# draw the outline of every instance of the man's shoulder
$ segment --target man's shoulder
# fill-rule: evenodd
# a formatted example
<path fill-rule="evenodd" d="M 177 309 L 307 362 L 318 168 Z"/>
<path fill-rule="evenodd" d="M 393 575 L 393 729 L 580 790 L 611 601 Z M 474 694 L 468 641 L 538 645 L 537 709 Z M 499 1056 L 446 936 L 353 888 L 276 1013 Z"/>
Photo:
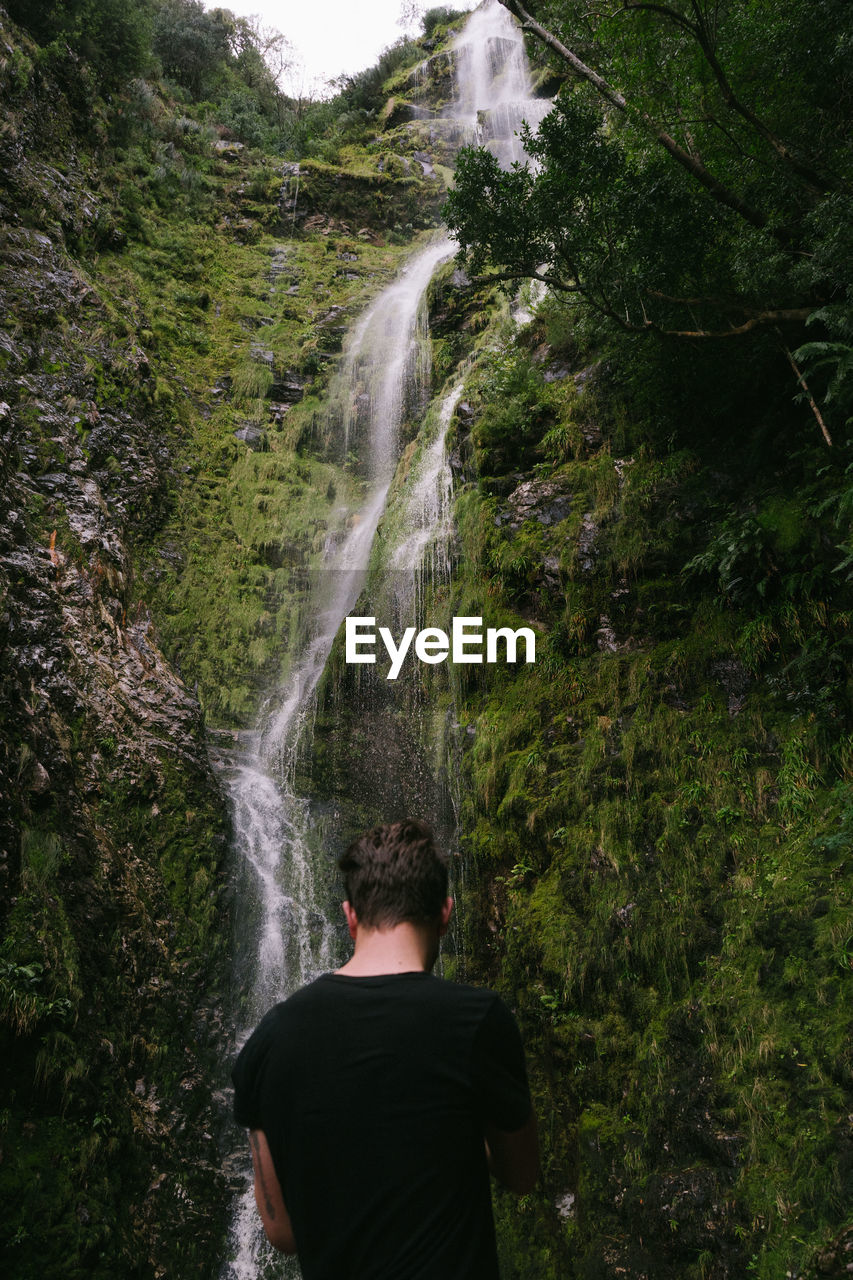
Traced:
<path fill-rule="evenodd" d="M 373 997 L 383 1000 L 398 998 L 409 1002 L 481 1009 L 484 1013 L 496 1003 L 501 1003 L 499 996 L 491 989 L 441 978 L 431 973 L 415 971 L 410 973 L 362 976 L 349 976 L 336 973 L 325 973 L 299 989 L 271 1010 L 279 1019 L 298 1014 L 319 1004 L 330 1004 L 346 1000 L 350 996 L 363 999 Z"/>
<path fill-rule="evenodd" d="M 275 1054 L 306 1024 L 316 1019 L 328 992 L 320 979 L 315 979 L 269 1008 L 251 1034 L 239 1056 L 247 1061 L 258 1060 L 271 1053 Z"/>
<path fill-rule="evenodd" d="M 456 1025 L 474 1035 L 481 1025 L 490 1021 L 496 1010 L 509 1014 L 499 996 L 491 989 L 447 979 L 430 974 L 412 975 L 412 981 L 389 987 L 389 1001 L 407 1006 L 413 1014 L 441 1024 Z"/>
<path fill-rule="evenodd" d="M 488 988 L 436 977 L 435 982 L 436 998 L 445 1000 L 449 1003 L 479 1007 L 485 1011 L 499 999 L 498 995 Z"/>
<path fill-rule="evenodd" d="M 308 1011 L 318 1005 L 335 999 L 336 993 L 334 984 L 328 980 L 334 975 L 322 974 L 290 994 L 287 998 L 275 1005 L 271 1011 L 275 1015 L 277 1022 L 285 1021 L 289 1018 L 300 1015 L 304 1011 Z"/>
<path fill-rule="evenodd" d="M 367 1009 L 402 1010 L 419 1011 L 424 1016 L 460 1018 L 472 1028 L 483 1022 L 511 1015 L 498 994 L 488 988 L 441 978 L 429 973 L 413 973 L 352 977 L 335 973 L 323 974 L 272 1008 L 267 1016 L 270 1033 L 280 1034 L 295 1030 L 303 1022 L 315 1023 L 320 1019 L 326 1021 L 339 1017 L 355 1017 Z"/>
<path fill-rule="evenodd" d="M 324 975 L 299 988 L 269 1008 L 257 1026 L 256 1033 L 273 1035 L 294 1016 L 299 1016 L 303 1011 L 308 1010 L 328 996 L 328 988 L 323 981 Z"/>

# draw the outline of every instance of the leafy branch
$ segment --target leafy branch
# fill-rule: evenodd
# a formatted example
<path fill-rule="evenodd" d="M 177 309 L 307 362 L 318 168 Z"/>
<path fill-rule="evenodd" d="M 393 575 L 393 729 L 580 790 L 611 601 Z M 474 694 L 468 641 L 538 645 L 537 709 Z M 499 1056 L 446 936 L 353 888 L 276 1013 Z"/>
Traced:
<path fill-rule="evenodd" d="M 733 210 L 753 226 L 760 229 L 768 227 L 769 220 L 766 214 L 752 205 L 712 174 L 699 158 L 684 148 L 643 109 L 633 109 L 627 98 L 603 77 L 590 67 L 552 33 L 535 20 L 518 0 L 499 0 L 502 4 L 520 20 L 525 29 L 529 30 L 569 66 L 577 76 L 591 85 L 605 101 L 622 114 L 636 118 L 646 133 L 660 144 L 671 157 L 710 193 L 717 202 Z M 790 231 L 780 227 L 771 228 L 771 233 L 787 243 L 790 238 Z M 673 13 L 664 6 L 650 6 L 661 12 Z M 679 24 L 698 31 L 679 16 Z M 627 4 L 627 10 L 646 6 Z"/>

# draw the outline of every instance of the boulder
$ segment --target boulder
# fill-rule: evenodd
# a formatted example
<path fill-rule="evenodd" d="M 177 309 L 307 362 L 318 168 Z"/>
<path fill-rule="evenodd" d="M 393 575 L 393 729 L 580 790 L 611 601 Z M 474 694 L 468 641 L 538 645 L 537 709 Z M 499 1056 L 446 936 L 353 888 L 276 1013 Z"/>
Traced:
<path fill-rule="evenodd" d="M 548 479 L 544 480 L 527 479 L 520 484 L 508 495 L 506 509 L 499 516 L 500 523 L 516 529 L 527 520 L 533 519 L 545 526 L 555 525 L 570 515 L 572 496 L 561 481 Z"/>
<path fill-rule="evenodd" d="M 295 371 L 288 370 L 276 375 L 267 392 L 267 397 L 278 405 L 282 404 L 291 405 L 298 403 L 304 397 L 305 379 Z"/>
<path fill-rule="evenodd" d="M 254 423 L 246 423 L 233 432 L 236 439 L 246 444 L 251 449 L 255 451 L 269 451 L 269 441 L 265 430 Z"/>

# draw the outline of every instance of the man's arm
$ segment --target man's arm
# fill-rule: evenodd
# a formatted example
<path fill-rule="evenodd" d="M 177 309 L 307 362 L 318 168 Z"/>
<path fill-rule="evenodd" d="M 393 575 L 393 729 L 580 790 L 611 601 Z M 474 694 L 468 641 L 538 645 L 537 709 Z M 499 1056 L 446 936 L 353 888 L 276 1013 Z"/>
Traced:
<path fill-rule="evenodd" d="M 286 1254 L 295 1254 L 296 1246 L 289 1215 L 285 1204 L 265 1133 L 261 1130 L 252 1129 L 249 1136 L 254 1172 L 254 1194 L 266 1236 L 271 1244 L 278 1250 Z"/>
<path fill-rule="evenodd" d="M 486 1131 L 486 1152 L 490 1171 L 501 1184 L 509 1190 L 519 1195 L 527 1194 L 532 1190 L 539 1175 L 539 1159 L 537 1130 L 535 1114 L 531 1108 L 529 1119 L 520 1129 L 509 1132 L 489 1126 Z"/>

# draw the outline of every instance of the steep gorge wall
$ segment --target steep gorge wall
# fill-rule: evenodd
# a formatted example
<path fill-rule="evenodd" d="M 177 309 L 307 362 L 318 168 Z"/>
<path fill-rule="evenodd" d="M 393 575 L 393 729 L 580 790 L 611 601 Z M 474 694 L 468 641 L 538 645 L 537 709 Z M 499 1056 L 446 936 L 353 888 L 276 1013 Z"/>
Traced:
<path fill-rule="evenodd" d="M 2 333 L 0 577 L 2 665 L 0 968 L 0 1053 L 4 1100 L 0 1186 L 4 1209 L 0 1255 L 8 1275 L 173 1275 L 176 1258 L 187 1271 L 212 1263 L 226 1194 L 217 1156 L 210 1079 L 220 1017 L 213 1003 L 222 983 L 226 914 L 221 886 L 227 824 L 207 759 L 199 703 L 163 655 L 137 581 L 138 550 L 157 533 L 168 511 L 177 448 L 173 426 L 155 398 L 156 372 L 122 303 L 93 269 L 99 248 L 116 249 L 122 242 L 97 165 L 73 129 L 65 96 L 48 74 L 35 69 L 35 50 L 13 28 L 4 29 L 10 76 L 4 102 L 0 309 L 7 322 Z"/>
<path fill-rule="evenodd" d="M 844 502 L 846 457 L 830 458 L 787 400 L 731 379 L 731 418 L 701 415 L 702 356 L 663 349 L 657 378 L 685 400 L 684 376 L 694 378 L 690 416 L 659 431 L 644 405 L 634 352 L 585 349 L 564 310 L 552 300 L 517 334 L 499 317 L 476 354 L 448 443 L 457 468 L 458 553 L 451 599 L 437 602 L 441 612 L 482 615 L 486 625 L 532 626 L 539 636 L 536 667 L 455 668 L 450 685 L 458 758 L 467 972 L 500 988 L 520 1014 L 530 1055 L 544 1148 L 542 1193 L 498 1209 L 506 1275 L 674 1277 L 843 1276 L 850 1258 L 849 1183 L 853 1154 L 849 992 L 851 912 L 850 593 L 838 574 L 838 502 Z M 470 333 L 482 319 L 482 299 L 448 270 L 435 288 L 434 332 Z"/>
<path fill-rule="evenodd" d="M 4 65 L 0 253 L 0 374 L 2 738 L 0 749 L 0 1042 L 3 1083 L 0 1258 L 13 1275 L 211 1275 L 222 1252 L 228 1188 L 218 1138 L 223 1117 L 230 943 L 226 808 L 207 756 L 207 728 L 250 724 L 259 696 L 286 668 L 311 565 L 360 484 L 357 461 L 338 458 L 319 406 L 347 322 L 402 261 L 414 228 L 432 225 L 443 184 L 404 127 L 333 162 L 295 166 L 225 139 L 157 85 L 137 80 L 111 107 L 98 99 L 82 61 L 34 45 L 1 14 Z"/>
<path fill-rule="evenodd" d="M 849 602 L 833 573 L 843 464 L 806 445 L 789 407 L 733 386 L 725 430 L 700 414 L 701 363 L 672 361 L 671 388 L 686 421 L 650 405 L 611 354 L 585 348 L 553 306 L 518 338 L 498 299 L 448 267 L 433 287 L 434 381 L 465 377 L 450 444 L 458 491 L 455 587 L 427 600 L 442 623 L 452 612 L 538 629 L 536 670 L 439 672 L 392 695 L 333 663 L 321 702 L 313 774 L 321 795 L 345 786 L 362 751 L 387 809 L 431 808 L 460 823 L 465 975 L 500 987 L 523 1021 L 543 1135 L 545 1179 L 533 1198 L 498 1203 L 506 1276 L 722 1277 L 847 1274 L 846 1185 L 851 1167 L 849 1022 L 850 914 Z M 149 87 L 133 105 L 151 132 L 98 169 L 105 134 L 81 142 L 31 47 L 7 30 L 15 50 L 4 138 L 3 312 L 18 317 L 3 337 L 3 714 L 3 1015 L 5 1252 L 16 1276 L 206 1273 L 224 1230 L 224 1187 L 213 1146 L 218 1014 L 227 936 L 222 804 L 207 765 L 200 718 L 231 733 L 249 723 L 260 691 L 282 676 L 310 568 L 359 486 L 358 462 L 337 457 L 322 399 L 346 323 L 399 264 L 417 217 L 438 194 L 415 150 L 447 163 L 439 126 L 412 132 L 405 75 L 394 85 L 381 132 L 361 148 L 288 174 L 280 212 L 281 163 L 215 140 Z M 448 89 L 436 54 L 436 102 Z M 417 73 L 414 105 L 431 112 Z M 347 818 L 356 827 L 372 816 L 356 805 Z"/>
<path fill-rule="evenodd" d="M 498 987 L 524 1028 L 543 1146 L 543 1182 L 521 1202 L 498 1194 L 499 1247 L 505 1276 L 712 1277 L 845 1276 L 851 1249 L 847 1187 L 853 1165 L 849 991 L 851 975 L 849 590 L 838 581 L 835 510 L 843 499 L 845 458 L 829 459 L 784 397 L 733 384 L 741 418 L 694 417 L 659 433 L 635 388 L 625 386 L 626 355 L 583 347 L 561 306 L 549 300 L 519 329 L 501 298 L 448 263 L 430 288 L 436 402 L 461 379 L 447 450 L 456 485 L 452 578 L 420 574 L 410 608 L 395 616 L 395 577 L 380 549 L 394 545 L 396 510 L 404 502 L 420 444 L 405 449 L 380 533 L 376 572 L 363 608 L 398 635 L 405 625 L 449 627 L 452 615 L 481 616 L 485 626 L 530 626 L 537 634 L 536 666 L 425 666 L 410 658 L 394 683 L 381 656 L 375 667 L 346 667 L 339 644 L 323 682 L 308 773 L 314 790 L 353 831 L 383 813 L 429 812 L 451 846 L 459 922 L 445 950 L 445 972 Z M 676 397 L 682 358 L 701 386 L 702 359 L 661 353 Z M 775 441 L 772 474 L 766 464 L 766 438 Z"/>

